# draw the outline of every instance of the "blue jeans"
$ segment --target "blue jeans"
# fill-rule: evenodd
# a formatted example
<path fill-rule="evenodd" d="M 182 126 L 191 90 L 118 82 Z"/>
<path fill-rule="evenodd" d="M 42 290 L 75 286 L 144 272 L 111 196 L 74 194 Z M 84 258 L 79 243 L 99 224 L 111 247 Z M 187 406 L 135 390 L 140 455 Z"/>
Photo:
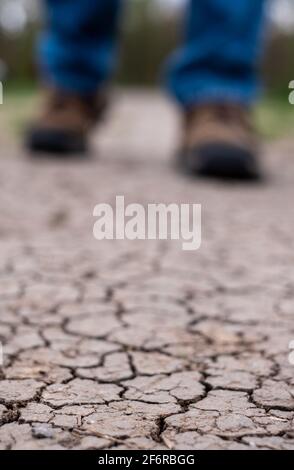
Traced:
<path fill-rule="evenodd" d="M 258 87 L 258 83 L 256 70 L 262 49 L 261 45 L 263 10 L 264 0 L 190 0 L 185 22 L 185 32 L 182 46 L 172 55 L 167 66 L 167 80 L 168 88 L 182 105 L 187 106 L 203 101 L 231 101 L 245 103 L 251 102 L 255 98 Z M 41 66 L 48 81 L 66 90 L 87 94 L 93 92 L 107 81 L 115 66 L 117 30 L 122 0 L 46 0 L 48 15 L 47 27 L 40 42 L 40 58 Z"/>

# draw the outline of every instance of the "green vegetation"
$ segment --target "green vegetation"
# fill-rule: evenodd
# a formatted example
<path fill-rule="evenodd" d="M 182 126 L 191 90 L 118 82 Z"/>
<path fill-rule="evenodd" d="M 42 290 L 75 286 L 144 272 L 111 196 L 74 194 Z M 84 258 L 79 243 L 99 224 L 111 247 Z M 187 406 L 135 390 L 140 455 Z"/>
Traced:
<path fill-rule="evenodd" d="M 116 76 L 116 82 L 123 85 L 146 86 L 154 86 L 159 83 L 163 62 L 179 41 L 181 21 L 178 14 L 160 14 L 156 11 L 152 0 L 130 1 L 121 36 L 120 57 L 119 65 Z M 33 113 L 36 106 L 36 70 L 33 51 L 39 24 L 35 21 L 31 21 L 20 35 L 7 35 L 0 28 L 0 57 L 8 67 L 8 80 L 5 85 L 4 105 L 0 107 L 0 125 L 18 132 L 22 128 L 28 117 Z M 288 103 L 288 84 L 294 77 L 294 33 L 275 31 L 268 44 L 262 68 L 267 94 L 256 108 L 255 118 L 257 127 L 263 135 L 269 138 L 281 137 L 294 131 L 294 107 Z"/>
<path fill-rule="evenodd" d="M 268 138 L 278 138 L 290 135 L 294 132 L 294 106 L 290 105 L 287 99 L 283 100 L 279 98 L 268 97 L 263 99 L 259 104 L 256 109 L 255 115 L 256 125 L 262 135 Z"/>
<path fill-rule="evenodd" d="M 33 114 L 38 101 L 38 96 L 36 87 L 31 84 L 23 85 L 9 85 L 5 91 L 4 98 L 4 104 L 0 109 L 0 124 L 1 128 L 8 132 L 20 133 L 26 123 Z M 256 107 L 255 116 L 256 127 L 262 135 L 268 139 L 280 138 L 288 135 L 294 133 L 294 107 L 289 104 L 287 98 L 273 97 L 268 96 L 261 100 Z"/>
<path fill-rule="evenodd" d="M 35 106 L 36 108 L 37 96 L 35 87 L 31 84 L 17 86 L 14 84 L 4 89 L 4 102 L 0 109 L 0 128 L 6 132 L 20 133 L 29 117 L 32 116 Z"/>

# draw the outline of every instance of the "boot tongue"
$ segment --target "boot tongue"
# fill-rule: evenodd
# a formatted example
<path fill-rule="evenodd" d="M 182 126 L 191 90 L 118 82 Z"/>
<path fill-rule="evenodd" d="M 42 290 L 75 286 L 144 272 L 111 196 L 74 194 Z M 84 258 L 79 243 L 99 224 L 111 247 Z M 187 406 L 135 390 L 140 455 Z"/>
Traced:
<path fill-rule="evenodd" d="M 203 106 L 202 111 L 200 108 L 199 112 L 200 116 L 202 113 L 202 118 L 208 121 L 218 121 L 230 124 L 230 123 L 239 124 L 246 127 L 246 128 L 250 127 L 249 122 L 250 124 L 249 113 L 247 108 L 237 104 L 221 103 L 217 104 L 214 104 Z"/>

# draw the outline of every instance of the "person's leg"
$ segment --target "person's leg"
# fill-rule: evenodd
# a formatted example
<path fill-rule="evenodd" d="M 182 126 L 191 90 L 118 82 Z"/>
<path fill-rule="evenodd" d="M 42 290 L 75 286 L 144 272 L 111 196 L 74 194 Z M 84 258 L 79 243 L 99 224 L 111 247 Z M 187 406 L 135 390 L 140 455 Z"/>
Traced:
<path fill-rule="evenodd" d="M 46 28 L 40 40 L 39 47 L 40 64 L 45 86 L 49 91 L 47 100 L 41 111 L 41 115 L 27 134 L 27 146 L 30 150 L 40 152 L 66 153 L 81 152 L 87 150 L 89 133 L 100 116 L 105 103 L 104 85 L 113 70 L 115 64 L 116 34 L 121 4 L 121 0 L 46 0 L 47 14 Z"/>
<path fill-rule="evenodd" d="M 244 103 L 250 102 L 255 98 L 258 85 L 257 80 L 256 68 L 262 51 L 262 43 L 261 39 L 263 30 L 262 25 L 264 0 L 190 0 L 185 22 L 186 26 L 184 44 L 172 57 L 170 63 L 169 88 L 180 103 L 186 107 L 200 102 L 215 101 L 230 101 Z"/>
<path fill-rule="evenodd" d="M 116 34 L 121 0 L 46 0 L 47 18 L 45 30 L 40 40 L 39 53 L 41 70 L 45 80 L 54 86 L 73 92 L 89 94 L 95 92 L 97 88 L 109 78 L 115 64 Z"/>
<path fill-rule="evenodd" d="M 179 155 L 179 161 L 186 171 L 209 176 L 243 178 L 251 178 L 259 175 L 257 160 L 257 143 L 253 130 L 248 108 L 256 96 L 258 87 L 257 66 L 261 51 L 262 21 L 264 0 L 190 0 L 187 16 L 187 24 L 184 45 L 170 60 L 169 88 L 183 107 L 185 119 L 182 150 Z"/>

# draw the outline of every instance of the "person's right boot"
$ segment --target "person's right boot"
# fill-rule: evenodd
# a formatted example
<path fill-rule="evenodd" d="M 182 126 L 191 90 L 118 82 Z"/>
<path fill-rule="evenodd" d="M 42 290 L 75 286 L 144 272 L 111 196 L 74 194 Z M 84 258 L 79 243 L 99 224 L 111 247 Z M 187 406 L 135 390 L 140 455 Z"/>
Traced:
<path fill-rule="evenodd" d="M 88 150 L 88 144 L 89 134 L 102 114 L 106 106 L 106 99 L 104 94 L 84 96 L 59 90 L 49 90 L 42 108 L 39 119 L 35 121 L 26 134 L 26 146 L 31 152 L 38 153 L 43 152 L 57 154 L 70 154 L 83 153 Z"/>
<path fill-rule="evenodd" d="M 261 175 L 258 159 L 258 140 L 252 124 L 250 110 L 244 106 L 233 103 L 207 103 L 192 107 L 184 114 L 184 125 L 182 146 L 178 155 L 178 163 L 185 172 L 194 175 L 224 179 L 258 179 Z"/>

